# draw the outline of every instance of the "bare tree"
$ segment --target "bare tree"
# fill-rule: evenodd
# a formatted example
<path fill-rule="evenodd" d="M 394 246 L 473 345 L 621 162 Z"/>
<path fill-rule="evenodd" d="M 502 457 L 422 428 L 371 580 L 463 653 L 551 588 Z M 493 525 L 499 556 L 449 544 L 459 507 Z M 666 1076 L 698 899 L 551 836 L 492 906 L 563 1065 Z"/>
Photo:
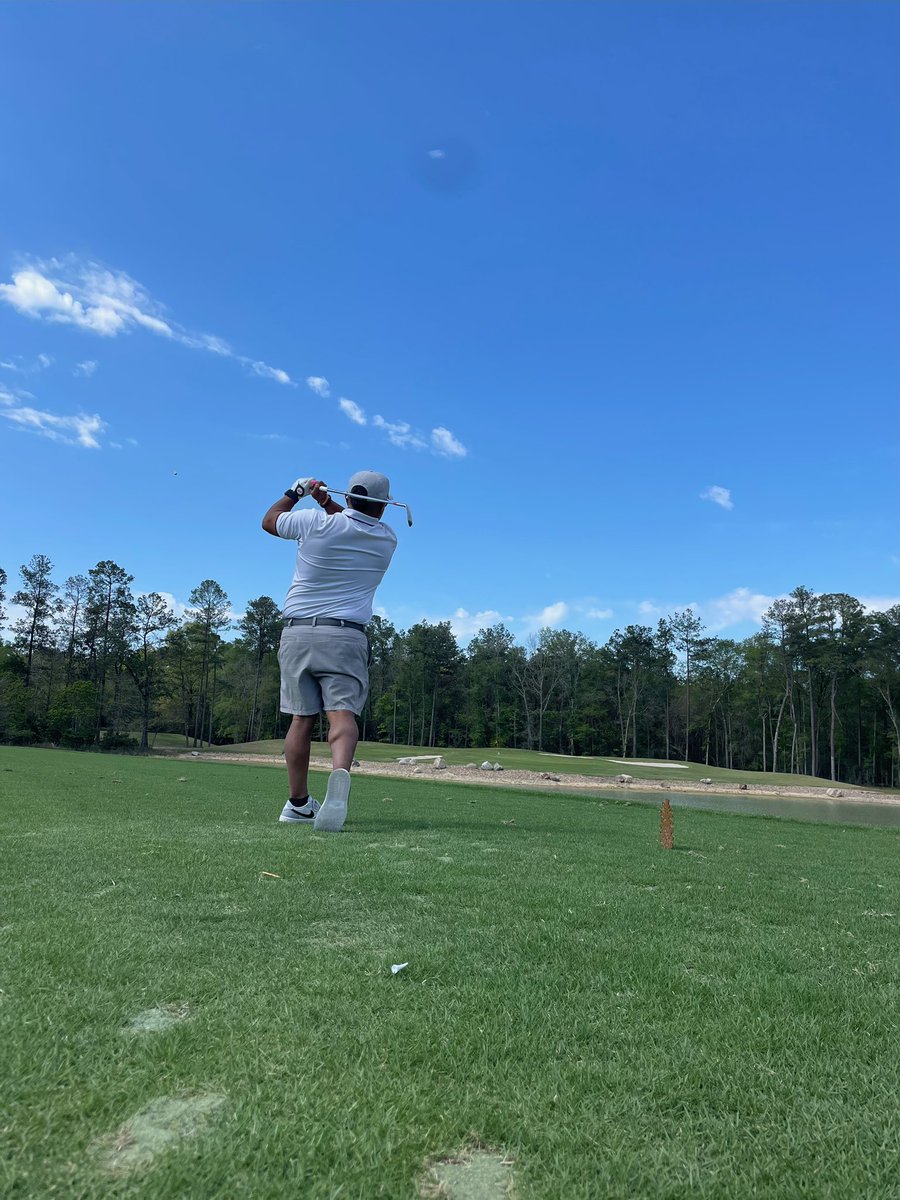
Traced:
<path fill-rule="evenodd" d="M 513 661 L 513 677 L 522 701 L 526 720 L 528 748 L 543 749 L 543 735 L 544 717 L 557 686 L 561 665 L 557 657 L 549 652 L 549 641 L 553 631 L 545 627 L 538 636 L 533 635 L 528 639 L 526 655 Z"/>
<path fill-rule="evenodd" d="M 794 681 L 794 665 L 791 651 L 789 630 L 793 604 L 787 599 L 776 599 L 771 606 L 763 615 L 763 628 L 765 633 L 775 641 L 779 649 L 784 681 L 784 688 L 777 716 L 772 733 L 772 771 L 776 773 L 780 733 L 787 703 L 791 718 L 792 738 L 790 765 L 790 773 L 795 773 L 796 761 L 797 723 L 795 710 L 793 685 Z"/>

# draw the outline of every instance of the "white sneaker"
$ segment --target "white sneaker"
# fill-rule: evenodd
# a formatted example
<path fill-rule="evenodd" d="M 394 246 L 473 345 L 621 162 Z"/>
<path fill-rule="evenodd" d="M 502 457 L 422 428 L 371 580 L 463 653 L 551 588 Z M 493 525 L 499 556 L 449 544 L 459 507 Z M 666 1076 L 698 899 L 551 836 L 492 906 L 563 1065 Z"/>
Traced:
<path fill-rule="evenodd" d="M 279 822 L 288 823 L 301 823 L 312 824 L 321 807 L 318 801 L 310 796 L 302 807 L 296 807 L 290 800 L 286 802 L 279 818 Z"/>
<path fill-rule="evenodd" d="M 351 777 L 346 769 L 335 769 L 330 773 L 325 799 L 314 820 L 314 826 L 317 831 L 337 832 L 341 830 L 347 817 L 349 795 L 351 786 Z"/>

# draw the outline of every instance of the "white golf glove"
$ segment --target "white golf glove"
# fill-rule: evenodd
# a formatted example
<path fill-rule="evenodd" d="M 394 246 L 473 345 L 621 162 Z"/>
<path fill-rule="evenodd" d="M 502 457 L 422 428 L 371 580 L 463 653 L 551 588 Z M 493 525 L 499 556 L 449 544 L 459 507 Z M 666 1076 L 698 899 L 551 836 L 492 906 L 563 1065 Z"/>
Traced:
<path fill-rule="evenodd" d="M 296 493 L 298 499 L 302 498 L 308 494 L 310 489 L 310 484 L 314 482 L 313 477 L 304 477 L 296 480 L 287 491 Z"/>

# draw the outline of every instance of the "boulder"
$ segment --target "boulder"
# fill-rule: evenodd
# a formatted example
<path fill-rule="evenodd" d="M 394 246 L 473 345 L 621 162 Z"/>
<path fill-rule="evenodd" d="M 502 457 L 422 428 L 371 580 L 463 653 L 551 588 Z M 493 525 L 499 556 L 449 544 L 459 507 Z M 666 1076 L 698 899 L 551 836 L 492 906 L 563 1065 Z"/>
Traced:
<path fill-rule="evenodd" d="M 499 762 L 494 762 L 492 769 L 495 771 L 501 771 L 504 769 Z"/>
<path fill-rule="evenodd" d="M 700 784 L 709 785 L 713 782 L 711 778 L 702 778 L 699 780 Z"/>
<path fill-rule="evenodd" d="M 437 770 L 442 769 L 446 769 L 447 765 L 446 762 L 442 756 L 437 756 L 433 764 L 433 769 Z"/>
<path fill-rule="evenodd" d="M 739 790 L 744 791 L 748 790 L 748 785 L 745 783 L 743 783 L 739 785 Z"/>
<path fill-rule="evenodd" d="M 621 774 L 617 776 L 617 782 L 625 784 L 631 783 L 633 780 L 633 776 L 626 774 Z"/>
<path fill-rule="evenodd" d="M 412 774 L 416 775 L 420 775 L 423 773 L 423 769 L 417 765 L 413 770 Z"/>
<path fill-rule="evenodd" d="M 480 766 L 480 770 L 493 770 L 493 764 L 486 760 Z"/>
<path fill-rule="evenodd" d="M 360 767 L 361 765 L 360 760 L 353 758 L 351 764 L 352 767 Z"/>
<path fill-rule="evenodd" d="M 826 791 L 826 795 L 831 798 L 840 798 L 844 796 L 844 792 L 840 789 L 834 788 L 827 788 Z"/>

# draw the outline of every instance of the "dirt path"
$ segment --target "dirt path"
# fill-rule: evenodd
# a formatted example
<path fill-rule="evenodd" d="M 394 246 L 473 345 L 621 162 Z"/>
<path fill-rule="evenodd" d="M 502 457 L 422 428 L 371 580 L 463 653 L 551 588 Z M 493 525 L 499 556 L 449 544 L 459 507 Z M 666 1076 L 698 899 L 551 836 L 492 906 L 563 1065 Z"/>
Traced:
<path fill-rule="evenodd" d="M 668 792 L 709 793 L 728 795 L 750 794 L 789 798 L 813 797 L 826 799 L 827 784 L 818 787 L 748 784 L 743 786 L 715 781 L 707 786 L 695 781 L 675 779 L 641 779 L 635 775 L 630 783 L 621 783 L 616 776 L 593 776 L 518 770 L 486 771 L 478 767 L 450 765 L 438 770 L 426 763 L 416 765 L 362 761 L 353 773 L 390 778 L 415 778 L 420 781 L 475 784 L 481 786 L 500 786 L 545 791 L 561 788 L 581 790 L 651 791 L 664 790 Z M 232 754 L 220 752 L 178 753 L 176 758 L 284 767 L 282 755 Z M 900 805 L 900 794 L 841 788 L 843 801 Z M 332 766 L 327 758 L 313 757 L 310 764 L 313 769 L 328 771 Z"/>

